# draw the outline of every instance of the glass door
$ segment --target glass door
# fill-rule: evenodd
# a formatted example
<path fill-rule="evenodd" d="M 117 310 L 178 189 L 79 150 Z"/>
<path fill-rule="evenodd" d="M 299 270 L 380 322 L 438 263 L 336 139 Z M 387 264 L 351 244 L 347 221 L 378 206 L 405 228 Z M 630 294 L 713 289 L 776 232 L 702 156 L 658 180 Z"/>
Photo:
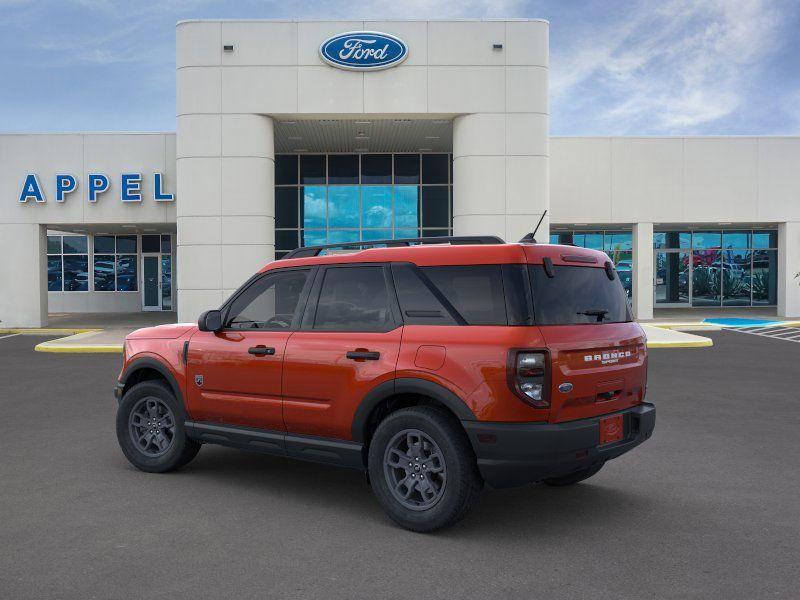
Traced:
<path fill-rule="evenodd" d="M 143 276 L 142 297 L 142 307 L 143 311 L 157 311 L 162 310 L 161 254 L 154 254 L 152 255 L 142 255 L 142 272 Z"/>
<path fill-rule="evenodd" d="M 654 258 L 655 263 L 654 267 L 655 281 L 654 290 L 656 307 L 686 307 L 690 306 L 691 268 L 688 251 L 656 251 Z"/>

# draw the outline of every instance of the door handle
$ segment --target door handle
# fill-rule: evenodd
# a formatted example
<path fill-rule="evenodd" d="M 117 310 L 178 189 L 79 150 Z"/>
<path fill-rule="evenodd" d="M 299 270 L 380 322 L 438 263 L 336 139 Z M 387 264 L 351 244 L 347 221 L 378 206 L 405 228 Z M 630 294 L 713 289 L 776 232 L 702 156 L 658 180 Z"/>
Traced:
<path fill-rule="evenodd" d="M 258 356 L 275 355 L 275 348 L 271 347 L 268 347 L 261 345 L 253 347 L 248 349 L 248 353 L 252 355 Z"/>
<path fill-rule="evenodd" d="M 349 351 L 346 355 L 347 358 L 353 360 L 378 360 L 380 357 L 380 353 L 371 351 Z"/>

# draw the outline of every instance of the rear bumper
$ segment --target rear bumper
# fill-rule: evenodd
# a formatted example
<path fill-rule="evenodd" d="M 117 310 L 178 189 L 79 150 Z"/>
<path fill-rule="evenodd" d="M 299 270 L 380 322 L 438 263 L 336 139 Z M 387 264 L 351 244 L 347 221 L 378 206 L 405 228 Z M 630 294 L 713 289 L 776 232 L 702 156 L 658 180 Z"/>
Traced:
<path fill-rule="evenodd" d="M 552 477 L 559 477 L 617 457 L 638 445 L 651 436 L 655 425 L 655 406 L 647 403 L 611 414 L 623 414 L 625 438 L 618 442 L 599 446 L 599 421 L 610 414 L 562 423 L 503 423 L 472 421 L 462 421 L 476 455 L 479 469 L 486 483 L 495 488 L 514 487 Z"/>

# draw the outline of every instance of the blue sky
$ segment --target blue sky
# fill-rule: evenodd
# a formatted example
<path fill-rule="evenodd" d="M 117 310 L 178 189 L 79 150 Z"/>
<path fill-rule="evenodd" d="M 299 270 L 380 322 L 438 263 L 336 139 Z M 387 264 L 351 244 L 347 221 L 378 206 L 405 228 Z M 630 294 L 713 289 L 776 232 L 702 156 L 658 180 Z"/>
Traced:
<path fill-rule="evenodd" d="M 244 1 L 164 0 L 156 1 L 74 0 L 46 1 L 0 0 L 0 131 L 171 131 L 175 129 L 174 24 L 188 18 L 390 18 L 539 17 L 551 22 L 551 134 L 558 135 L 800 134 L 800 3 L 796 0 L 744 0 L 580 1 L 373 0 L 369 2 L 319 1 Z"/>

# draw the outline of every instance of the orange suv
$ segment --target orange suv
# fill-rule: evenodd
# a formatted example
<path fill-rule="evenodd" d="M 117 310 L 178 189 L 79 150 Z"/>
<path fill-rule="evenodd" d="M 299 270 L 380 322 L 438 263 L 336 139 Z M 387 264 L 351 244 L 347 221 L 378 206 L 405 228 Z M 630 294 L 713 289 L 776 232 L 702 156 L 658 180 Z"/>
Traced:
<path fill-rule="evenodd" d="M 647 359 L 644 331 L 633 321 L 622 285 L 609 257 L 602 252 L 569 246 L 508 243 L 492 236 L 411 239 L 301 248 L 266 266 L 230 297 L 220 309 L 205 312 L 196 324 L 177 324 L 139 329 L 125 338 L 123 367 L 115 391 L 119 404 L 116 427 L 121 450 L 133 465 L 146 472 L 169 472 L 190 462 L 206 442 L 364 470 L 378 501 L 395 522 L 413 531 L 429 531 L 453 524 L 468 512 L 485 484 L 497 488 L 540 482 L 563 487 L 594 476 L 606 463 L 649 438 L 655 425 L 655 407 L 645 402 Z"/>

